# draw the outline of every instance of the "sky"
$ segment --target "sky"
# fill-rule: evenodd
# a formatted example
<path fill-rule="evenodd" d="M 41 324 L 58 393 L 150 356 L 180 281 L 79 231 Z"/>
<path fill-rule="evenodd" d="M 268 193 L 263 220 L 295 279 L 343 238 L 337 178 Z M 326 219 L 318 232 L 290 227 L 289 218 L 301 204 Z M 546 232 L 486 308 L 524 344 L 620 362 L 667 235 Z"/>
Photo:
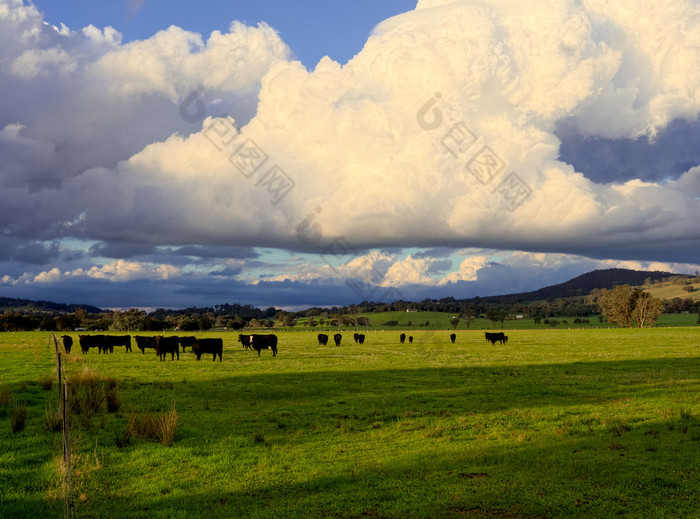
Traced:
<path fill-rule="evenodd" d="M 0 296 L 89 304 L 106 308 L 203 306 L 235 302 L 292 309 L 401 299 L 464 298 L 534 290 L 603 267 L 694 273 L 700 265 L 700 1 L 679 0 L 669 2 L 582 0 L 438 0 L 362 2 L 209 1 L 204 7 L 181 1 L 132 0 L 109 2 L 0 0 Z"/>

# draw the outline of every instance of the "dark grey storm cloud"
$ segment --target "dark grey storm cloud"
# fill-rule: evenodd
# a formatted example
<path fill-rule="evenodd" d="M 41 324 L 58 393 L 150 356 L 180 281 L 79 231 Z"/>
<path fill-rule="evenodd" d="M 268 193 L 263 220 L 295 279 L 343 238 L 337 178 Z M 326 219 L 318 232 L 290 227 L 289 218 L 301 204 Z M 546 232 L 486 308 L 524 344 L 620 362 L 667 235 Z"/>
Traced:
<path fill-rule="evenodd" d="M 673 121 L 652 138 L 644 135 L 635 139 L 628 138 L 614 139 L 583 136 L 575 128 L 564 121 L 559 124 L 555 133 L 561 139 L 560 160 L 574 166 L 576 170 L 585 174 L 588 178 L 597 183 L 621 183 L 635 179 L 651 182 L 665 182 L 669 180 L 677 180 L 683 173 L 700 164 L 700 119 L 693 120 L 677 119 Z"/>

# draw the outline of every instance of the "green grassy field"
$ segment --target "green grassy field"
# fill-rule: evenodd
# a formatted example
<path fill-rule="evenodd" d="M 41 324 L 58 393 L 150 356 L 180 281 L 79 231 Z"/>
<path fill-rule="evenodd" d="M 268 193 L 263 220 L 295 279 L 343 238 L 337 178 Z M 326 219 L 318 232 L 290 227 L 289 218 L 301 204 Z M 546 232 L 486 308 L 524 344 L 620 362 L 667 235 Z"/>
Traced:
<path fill-rule="evenodd" d="M 394 311 L 388 312 L 361 314 L 362 317 L 370 318 L 370 329 L 387 331 L 402 330 L 424 331 L 429 330 L 445 330 L 452 329 L 450 319 L 453 314 L 442 312 L 409 312 Z M 574 323 L 575 317 L 553 317 L 558 321 L 557 328 L 581 328 L 585 329 L 598 328 L 617 328 L 618 324 L 599 323 L 598 316 L 581 316 L 581 319 L 589 319 L 590 323 Z M 673 326 L 693 326 L 698 324 L 698 313 L 691 314 L 663 314 L 657 319 L 656 326 L 662 327 Z M 540 324 L 536 324 L 533 319 L 511 319 L 503 321 L 503 330 L 521 330 L 525 329 L 540 330 L 551 328 L 549 324 L 544 324 L 544 319 Z M 496 329 L 501 329 L 501 323 L 497 323 L 495 327 L 487 318 L 477 318 L 472 321 L 468 328 L 465 320 L 461 319 L 457 326 L 456 330 L 473 331 Z M 297 322 L 295 329 L 312 330 L 306 326 L 306 318 L 301 318 Z M 317 331 L 327 331 L 333 328 L 326 325 L 313 328 Z M 383 325 L 390 321 L 396 321 L 400 324 L 395 327 Z M 429 325 L 425 326 L 426 321 Z"/>
<path fill-rule="evenodd" d="M 507 346 L 486 344 L 481 331 L 457 331 L 457 344 L 449 343 L 448 332 L 408 330 L 415 343 L 399 345 L 398 332 L 368 332 L 365 346 L 355 345 L 345 332 L 341 348 L 317 346 L 314 333 L 279 333 L 279 355 L 242 351 L 234 333 L 207 334 L 224 336 L 224 362 L 196 361 L 190 352 L 179 360 L 160 362 L 154 354 L 126 353 L 121 349 L 110 355 L 72 353 L 66 359 L 67 372 L 76 376 L 85 370 L 118 380 L 120 410 L 76 421 L 73 429 L 75 505 L 78 517 L 152 518 L 167 517 L 419 517 L 508 517 L 700 517 L 700 328 L 661 328 L 640 330 L 512 330 Z M 39 381 L 54 373 L 53 351 L 46 333 L 0 333 L 0 397 L 11 395 L 0 403 L 0 517 L 56 517 L 63 514 L 60 433 L 44 429 L 47 404 L 58 402 L 57 386 L 43 390 Z M 138 437 L 117 446 L 133 413 L 169 411 L 174 406 L 180 419 L 172 446 Z M 25 401 L 29 413 L 25 430 L 13 434 L 9 423 L 14 402 Z"/>

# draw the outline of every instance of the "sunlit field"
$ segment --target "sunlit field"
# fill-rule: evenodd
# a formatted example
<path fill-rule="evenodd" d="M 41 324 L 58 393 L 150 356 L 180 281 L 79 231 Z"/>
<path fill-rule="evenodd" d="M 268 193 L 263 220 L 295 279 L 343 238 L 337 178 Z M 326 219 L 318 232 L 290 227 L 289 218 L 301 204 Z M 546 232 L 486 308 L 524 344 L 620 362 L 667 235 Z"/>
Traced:
<path fill-rule="evenodd" d="M 341 347 L 318 345 L 314 333 L 279 333 L 279 353 L 243 351 L 234 332 L 198 334 L 224 337 L 223 362 L 212 362 L 210 354 L 198 362 L 189 351 L 176 360 L 160 361 L 152 351 L 127 353 L 118 347 L 113 354 L 81 353 L 78 345 L 65 359 L 66 373 L 75 380 L 86 372 L 117 383 L 118 408 L 73 417 L 73 496 L 77 517 L 143 518 L 166 517 L 422 517 L 699 517 L 700 504 L 700 328 L 658 329 L 635 330 L 507 330 L 507 345 L 485 343 L 483 332 L 458 330 L 456 344 L 450 344 L 448 331 L 402 330 L 415 341 L 399 344 L 399 331 L 368 333 L 364 346 L 354 344 L 351 333 L 344 332 Z M 64 510 L 61 464 L 61 433 L 47 430 L 48 411 L 58 404 L 54 353 L 47 333 L 0 333 L 0 517 L 60 517 Z M 135 418 L 174 412 L 178 416 L 172 444 L 126 432 Z M 11 426 L 14 409 L 26 403 L 26 427 L 15 433 Z"/>

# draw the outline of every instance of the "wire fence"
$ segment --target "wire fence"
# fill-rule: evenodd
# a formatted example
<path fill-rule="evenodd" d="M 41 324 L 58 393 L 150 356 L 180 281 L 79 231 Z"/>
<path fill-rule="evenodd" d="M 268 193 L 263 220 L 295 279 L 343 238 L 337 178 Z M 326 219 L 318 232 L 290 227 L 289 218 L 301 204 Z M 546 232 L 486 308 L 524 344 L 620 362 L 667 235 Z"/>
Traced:
<path fill-rule="evenodd" d="M 67 410 L 68 404 L 68 391 L 63 368 L 61 348 L 58 340 L 53 332 L 51 335 L 54 343 L 57 368 L 58 386 L 60 406 L 63 452 L 63 484 L 65 497 L 64 506 L 64 517 L 72 519 L 75 515 L 75 505 L 73 491 L 71 462 L 70 441 L 70 430 Z"/>

